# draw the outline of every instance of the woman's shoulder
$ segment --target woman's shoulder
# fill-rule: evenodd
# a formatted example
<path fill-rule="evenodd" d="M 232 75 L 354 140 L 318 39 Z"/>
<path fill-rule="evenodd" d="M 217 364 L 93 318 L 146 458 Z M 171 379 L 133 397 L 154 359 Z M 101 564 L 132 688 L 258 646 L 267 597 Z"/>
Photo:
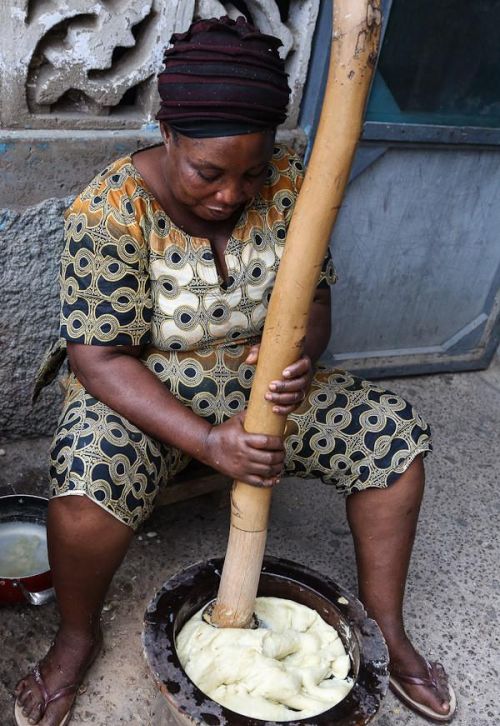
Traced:
<path fill-rule="evenodd" d="M 285 171 L 292 165 L 298 162 L 302 168 L 302 160 L 299 154 L 286 144 L 277 142 L 274 146 L 273 153 L 271 160 L 271 164 Z"/>
<path fill-rule="evenodd" d="M 266 197 L 274 198 L 277 192 L 286 191 L 290 191 L 293 195 L 297 195 L 299 190 L 304 173 L 304 166 L 302 160 L 299 155 L 290 148 L 284 144 L 277 143 L 274 148 L 272 157 L 269 163 L 268 175 L 264 185 L 263 194 Z"/>
<path fill-rule="evenodd" d="M 131 156 L 127 155 L 116 160 L 100 171 L 75 199 L 67 211 L 66 215 L 76 212 L 81 213 L 86 211 L 95 212 L 99 209 L 114 209 L 118 210 L 128 206 L 132 214 L 133 200 L 141 186 L 141 180 L 132 162 Z"/>

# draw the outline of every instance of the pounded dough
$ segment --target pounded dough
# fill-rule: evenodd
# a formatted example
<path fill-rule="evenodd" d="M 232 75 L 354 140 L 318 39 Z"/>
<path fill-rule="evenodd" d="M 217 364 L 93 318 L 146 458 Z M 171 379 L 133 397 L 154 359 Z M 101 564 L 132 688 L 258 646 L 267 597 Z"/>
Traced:
<path fill-rule="evenodd" d="M 217 629 L 202 620 L 203 608 L 187 622 L 177 637 L 177 654 L 189 678 L 211 699 L 242 715 L 269 721 L 287 721 L 318 715 L 344 699 L 353 686 L 353 680 L 348 677 L 351 663 L 336 630 L 322 619 L 316 611 L 290 600 L 271 597 L 261 597 L 256 600 L 255 612 L 260 623 L 265 626 L 255 630 L 245 629 Z"/>

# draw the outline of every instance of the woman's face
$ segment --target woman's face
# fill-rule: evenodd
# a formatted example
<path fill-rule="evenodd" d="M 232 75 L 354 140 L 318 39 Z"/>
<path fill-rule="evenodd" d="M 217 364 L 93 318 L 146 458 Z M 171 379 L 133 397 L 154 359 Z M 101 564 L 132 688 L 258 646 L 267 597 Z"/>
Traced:
<path fill-rule="evenodd" d="M 183 210 L 200 219 L 210 222 L 220 222 L 230 218 L 258 193 L 266 177 L 267 165 L 272 156 L 274 143 L 274 132 L 268 131 L 244 135 L 202 139 L 194 139 L 178 134 L 173 134 L 169 127 L 162 125 L 162 133 L 166 152 L 164 170 L 171 197 Z"/>

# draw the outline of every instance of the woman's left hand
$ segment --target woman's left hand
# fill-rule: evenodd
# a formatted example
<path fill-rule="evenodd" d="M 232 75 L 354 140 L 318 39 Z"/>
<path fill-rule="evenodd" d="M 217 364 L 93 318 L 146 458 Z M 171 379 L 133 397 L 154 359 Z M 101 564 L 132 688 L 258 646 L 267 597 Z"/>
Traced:
<path fill-rule="evenodd" d="M 273 412 L 286 416 L 296 410 L 302 403 L 307 396 L 314 373 L 311 359 L 306 355 L 284 369 L 281 379 L 270 381 L 269 390 L 265 395 L 265 399 L 273 403 Z M 260 343 L 251 347 L 246 360 L 246 364 L 253 365 L 257 364 L 260 348 Z"/>

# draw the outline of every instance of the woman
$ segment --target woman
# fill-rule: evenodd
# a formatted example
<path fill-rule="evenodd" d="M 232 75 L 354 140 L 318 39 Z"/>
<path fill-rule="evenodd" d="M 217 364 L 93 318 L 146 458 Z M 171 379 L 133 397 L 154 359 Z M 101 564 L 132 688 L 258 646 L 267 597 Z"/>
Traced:
<path fill-rule="evenodd" d="M 258 486 L 274 486 L 285 473 L 332 483 L 347 494 L 347 511 L 356 549 L 360 597 L 382 629 L 390 651 L 393 685 L 414 710 L 448 721 L 454 709 L 454 698 L 441 665 L 429 663 L 415 650 L 405 634 L 402 616 L 404 587 L 423 489 L 423 456 L 431 448 L 429 428 L 402 398 L 343 372 L 315 370 L 314 365 L 329 340 L 329 284 L 335 281 L 330 258 L 326 259 L 317 288 L 302 357 L 270 385 L 267 396 L 278 413 L 289 416 L 286 439 L 245 433 L 243 419 L 268 301 L 303 172 L 301 162 L 274 141 L 276 127 L 284 120 L 289 91 L 277 39 L 261 34 L 245 22 L 226 19 L 195 22 L 186 34 L 174 36 L 159 81 L 162 144 L 116 161 L 95 178 L 68 210 L 62 268 L 62 337 L 66 339 L 72 373 L 63 410 L 52 448 L 52 481 L 48 523 L 50 559 L 61 616 L 59 632 L 45 659 L 17 685 L 16 719 L 20 723 L 61 724 L 71 709 L 79 683 L 101 647 L 100 614 L 107 589 L 134 533 L 151 512 L 158 488 L 194 457 L 233 478 Z"/>

